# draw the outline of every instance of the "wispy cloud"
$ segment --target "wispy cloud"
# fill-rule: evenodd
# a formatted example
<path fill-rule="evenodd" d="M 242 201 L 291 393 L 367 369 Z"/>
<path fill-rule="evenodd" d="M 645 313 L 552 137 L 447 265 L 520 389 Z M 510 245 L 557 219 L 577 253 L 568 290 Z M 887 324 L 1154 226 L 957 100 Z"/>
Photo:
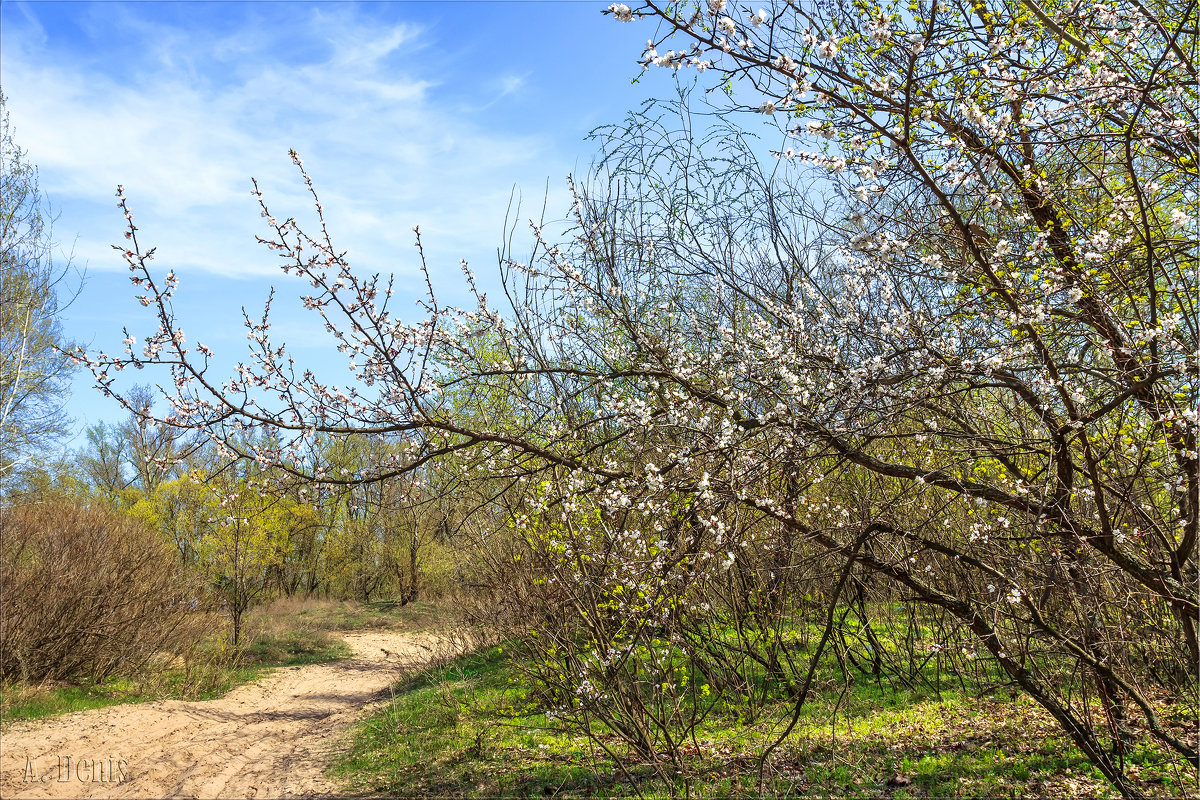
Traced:
<path fill-rule="evenodd" d="M 100 71 L 77 54 L 63 58 L 46 44 L 5 36 L 4 82 L 19 137 L 41 169 L 42 185 L 65 210 L 59 230 L 79 231 L 78 252 L 93 269 L 121 268 L 105 247 L 120 236 L 110 204 L 116 184 L 124 184 L 146 235 L 175 266 L 227 275 L 273 273 L 275 265 L 247 243 L 258 226 L 249 192 L 249 176 L 256 175 L 278 213 L 299 216 L 308 205 L 285 153 L 291 147 L 301 152 L 324 196 L 333 229 L 369 269 L 411 269 L 412 257 L 396 258 L 396 247 L 411 243 L 411 226 L 419 223 L 438 235 L 431 245 L 438 257 L 452 260 L 493 250 L 509 191 L 516 182 L 541 186 L 548 175 L 566 171 L 554 164 L 554 143 L 538 133 L 494 132 L 444 99 L 446 92 L 423 43 L 424 29 L 409 22 L 382 24 L 345 5 L 252 22 L 232 32 L 190 31 L 168 23 L 132 18 L 122 9 L 113 20 L 138 56 L 117 68 Z M 523 78 L 509 74 L 495 80 L 497 97 L 519 91 Z"/>
<path fill-rule="evenodd" d="M 226 360 L 241 354 L 240 307 L 258 314 L 269 283 L 280 283 L 274 330 L 308 367 L 341 375 L 345 358 L 330 349 L 319 322 L 297 308 L 294 283 L 277 272 L 277 259 L 253 241 L 265 229 L 250 191 L 250 176 L 257 176 L 275 214 L 311 220 L 310 202 L 286 152 L 299 150 L 322 195 L 335 242 L 361 271 L 397 272 L 398 313 L 422 292 L 411 228 L 419 223 L 441 300 L 465 300 L 457 259 L 468 258 L 481 273 L 481 286 L 494 285 L 494 255 L 513 188 L 525 199 L 521 217 L 540 212 L 547 186 L 551 216 L 568 208 L 564 175 L 591 157 L 582 136 L 596 124 L 618 120 L 650 92 L 650 80 L 630 87 L 643 33 L 600 18 L 605 3 L 530 3 L 26 3 L 0 2 L 0 87 L 8 96 L 16 137 L 40 169 L 40 184 L 61 213 L 54 232 L 90 274 L 77 300 L 63 314 L 68 336 L 97 350 L 117 348 L 122 326 L 141 337 L 154 325 L 134 299 L 111 243 L 125 241 L 113 190 L 122 183 L 134 208 L 142 242 L 158 246 L 160 268 L 173 267 L 183 279 L 175 307 L 191 341 L 210 342 Z M 69 410 L 81 425 L 123 415 L 117 404 L 97 398 L 85 373 L 78 373 Z M 565 68 L 562 53 L 572 53 L 585 69 Z M 125 377 L 152 382 L 165 376 L 145 373 Z"/>

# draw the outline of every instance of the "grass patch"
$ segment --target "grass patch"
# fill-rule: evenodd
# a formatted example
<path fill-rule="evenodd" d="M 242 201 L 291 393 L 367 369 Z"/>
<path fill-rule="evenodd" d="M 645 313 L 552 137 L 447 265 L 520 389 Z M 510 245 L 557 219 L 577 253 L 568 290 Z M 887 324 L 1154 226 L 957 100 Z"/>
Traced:
<path fill-rule="evenodd" d="M 588 786 L 601 789 L 603 758 L 592 751 L 586 738 L 559 732 L 548 718 L 526 707 L 525 694 L 516 687 L 517 674 L 499 647 L 460 657 L 449 664 L 419 673 L 398 687 L 389 706 L 360 725 L 352 749 L 333 768 L 333 773 L 346 781 L 351 791 L 433 796 L 474 795 L 496 797 L 524 797 Z"/>
<path fill-rule="evenodd" d="M 443 605 L 435 602 L 417 601 L 402 605 L 389 601 L 361 602 L 307 599 L 294 597 L 278 599 L 253 609 L 248 616 L 247 628 L 260 631 L 297 630 L 344 631 L 378 629 L 426 630 L 436 626 L 448 613 Z"/>
<path fill-rule="evenodd" d="M 321 630 L 296 630 L 279 633 L 264 633 L 257 636 L 240 655 L 239 664 L 245 667 L 282 667 L 326 663 L 348 657 L 351 653 L 350 648 L 335 636 Z"/>
<path fill-rule="evenodd" d="M 685 763 L 663 780 L 652 765 L 622 755 L 626 771 L 585 736 L 563 729 L 532 705 L 506 649 L 496 647 L 472 654 L 413 676 L 396 687 L 392 703 L 359 725 L 351 746 L 330 771 L 352 793 L 408 796 L 523 797 L 543 795 L 603 797 L 682 795 L 711 798 L 757 796 L 932 798 L 1085 797 L 1114 798 L 1118 795 L 1041 709 L 1026 699 L 1002 693 L 988 697 L 893 688 L 866 679 L 847 687 L 826 683 L 809 699 L 796 729 L 761 773 L 758 755 L 766 741 L 782 729 L 792 710 L 784 701 L 769 706 L 750 724 L 733 711 L 712 716 L 684 749 Z M 1147 796 L 1196 796 L 1195 775 L 1178 772 L 1160 752 L 1141 752 L 1131 755 Z M 619 742 L 600 733 L 600 741 L 621 753 Z"/>
<path fill-rule="evenodd" d="M 60 714 L 72 713 L 121 703 L 138 702 L 148 699 L 140 682 L 114 678 L 96 685 L 86 679 L 74 684 L 24 686 L 18 682 L 9 682 L 0 687 L 0 707 L 5 722 L 21 719 L 37 719 Z"/>

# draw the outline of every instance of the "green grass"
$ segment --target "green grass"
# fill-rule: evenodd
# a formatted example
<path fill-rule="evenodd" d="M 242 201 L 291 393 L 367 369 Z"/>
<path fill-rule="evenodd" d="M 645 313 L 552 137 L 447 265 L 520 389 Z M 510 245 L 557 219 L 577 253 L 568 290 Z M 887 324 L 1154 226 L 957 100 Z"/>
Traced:
<path fill-rule="evenodd" d="M 524 695 L 515 685 L 516 676 L 500 647 L 490 649 L 416 675 L 398 688 L 390 706 L 361 724 L 352 749 L 334 768 L 333 773 L 345 779 L 352 791 L 437 795 L 474 794 L 503 797 L 526 797 L 565 787 L 575 789 L 587 786 L 599 789 L 604 779 L 597 774 L 587 739 L 555 731 L 546 716 L 527 710 Z"/>
<path fill-rule="evenodd" d="M 792 709 L 782 701 L 767 706 L 751 724 L 732 711 L 709 718 L 696 733 L 696 747 L 688 745 L 684 767 L 667 781 L 655 776 L 653 767 L 625 754 L 627 773 L 584 735 L 563 730 L 533 706 L 505 649 L 491 648 L 415 675 L 397 687 L 391 704 L 359 725 L 350 748 L 331 770 L 349 793 L 471 797 L 525 797 L 542 795 L 608 797 L 673 794 L 700 797 L 761 796 L 758 755 L 773 732 L 781 730 Z M 1024 698 L 1003 694 L 983 698 L 946 691 L 897 690 L 862 678 L 843 695 L 841 685 L 822 684 L 806 705 L 797 728 L 776 753 L 761 789 L 771 796 L 932 798 L 1117 797 L 1115 792 L 1042 710 Z M 1149 796 L 1195 796 L 1195 776 L 1176 772 L 1157 752 L 1133 753 Z M 601 741 L 622 753 L 616 738 L 596 730 Z"/>
<path fill-rule="evenodd" d="M 20 719 L 36 719 L 61 714 L 71 713 L 123 703 L 140 702 L 149 699 L 139 683 L 125 679 L 113 679 L 96 685 L 86 680 L 55 687 L 24 687 L 16 683 L 7 683 L 0 687 L 0 707 L 3 711 L 3 721 L 8 722 Z"/>

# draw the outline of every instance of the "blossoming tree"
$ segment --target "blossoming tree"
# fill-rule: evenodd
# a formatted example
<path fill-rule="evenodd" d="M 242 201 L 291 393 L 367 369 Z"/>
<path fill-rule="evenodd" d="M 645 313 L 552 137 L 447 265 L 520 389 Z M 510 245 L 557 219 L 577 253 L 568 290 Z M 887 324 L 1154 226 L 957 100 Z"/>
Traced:
<path fill-rule="evenodd" d="M 651 3 L 609 7 L 618 20 L 651 17 L 661 24 L 644 57 L 646 67 L 713 69 L 744 82 L 737 96 L 764 113 L 784 119 L 796 143 L 777 154 L 825 169 L 846 198 L 842 281 L 821 325 L 835 334 L 826 350 L 783 345 L 784 352 L 812 354 L 795 388 L 812 394 L 804 375 L 828 376 L 829 424 L 797 419 L 795 426 L 865 475 L 902 483 L 926 519 L 898 527 L 877 509 L 868 513 L 898 548 L 878 568 L 964 619 L 1019 683 L 1049 709 L 1121 790 L 1133 792 L 1082 722 L 1034 684 L 1028 664 L 1012 662 L 1010 639 L 955 592 L 920 577 L 898 557 L 950 559 L 949 570 L 993 574 L 987 586 L 1012 622 L 1075 654 L 1092 669 L 1119 756 L 1130 734 L 1123 716 L 1128 698 L 1143 708 L 1150 731 L 1157 728 L 1142 696 L 1113 671 L 1113 639 L 1144 637 L 1156 623 L 1107 618 L 1111 588 L 1099 573 L 1119 574 L 1130 591 L 1169 613 L 1189 663 L 1196 663 L 1197 416 L 1196 69 L 1187 46 L 1196 9 L 1191 3 L 935 3 L 792 3 L 761 11 L 715 0 L 699 7 Z M 954 528 L 944 509 L 967 503 L 966 546 L 950 546 L 932 531 Z M 1048 606 L 1056 581 L 1071 586 L 1075 611 Z M 1175 741 L 1178 750 L 1196 764 L 1195 747 Z"/>
<path fill-rule="evenodd" d="M 1195 693 L 1198 527 L 1196 237 L 1196 72 L 1185 40 L 1195 4 L 986 2 L 890 4 L 791 1 L 762 9 L 712 2 L 663 5 L 610 6 L 617 21 L 657 20 L 645 66 L 718 72 L 734 102 L 785 123 L 779 171 L 764 175 L 730 129 L 713 150 L 646 122 L 608 140 L 601 179 L 576 188 L 574 237 L 556 245 L 534 225 L 532 257 L 503 264 L 509 309 L 443 307 L 430 290 L 416 322 L 396 318 L 388 279 L 357 276 L 323 224 L 314 235 L 263 207 L 267 245 L 311 290 L 303 298 L 347 356 L 356 386 L 328 386 L 271 342 L 269 312 L 245 322 L 252 355 L 225 381 L 211 375 L 209 348 L 187 342 L 170 306 L 178 280 L 154 272 L 128 210 L 126 261 L 158 328 L 141 342 L 127 334 L 124 354 L 83 356 L 108 393 L 116 370 L 153 365 L 170 371 L 168 424 L 205 431 L 225 452 L 328 487 L 389 480 L 445 459 L 465 479 L 499 482 L 521 545 L 509 554 L 529 570 L 523 596 L 555 610 L 541 630 L 562 714 L 602 721 L 645 755 L 672 750 L 721 692 L 736 692 L 754 667 L 801 705 L 833 626 L 832 610 L 814 654 L 788 637 L 806 581 L 870 619 L 863 587 L 910 599 L 957 625 L 928 650 L 986 659 L 1039 703 L 1125 796 L 1143 791 L 1125 768 L 1130 747 L 1150 743 L 1197 769 L 1196 741 L 1160 720 L 1159 692 Z M 366 433 L 397 443 L 355 469 L 325 465 L 313 439 Z M 814 170 L 829 194 L 821 208 L 808 192 Z"/>

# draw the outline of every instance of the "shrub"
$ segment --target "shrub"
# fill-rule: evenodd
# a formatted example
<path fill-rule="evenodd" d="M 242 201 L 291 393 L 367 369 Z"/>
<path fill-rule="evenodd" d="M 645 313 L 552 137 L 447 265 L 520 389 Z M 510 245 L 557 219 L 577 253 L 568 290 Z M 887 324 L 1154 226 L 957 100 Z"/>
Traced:
<path fill-rule="evenodd" d="M 59 680 L 85 674 L 97 682 L 115 674 L 138 672 L 157 657 L 173 659 L 190 651 L 202 635 L 207 615 L 200 613 L 203 589 L 197 579 L 180 565 L 169 544 L 153 531 L 126 515 L 102 506 L 47 502 L 3 509 L 3 535 L 0 539 L 0 581 L 5 589 L 0 597 L 0 676 L 25 680 Z"/>

